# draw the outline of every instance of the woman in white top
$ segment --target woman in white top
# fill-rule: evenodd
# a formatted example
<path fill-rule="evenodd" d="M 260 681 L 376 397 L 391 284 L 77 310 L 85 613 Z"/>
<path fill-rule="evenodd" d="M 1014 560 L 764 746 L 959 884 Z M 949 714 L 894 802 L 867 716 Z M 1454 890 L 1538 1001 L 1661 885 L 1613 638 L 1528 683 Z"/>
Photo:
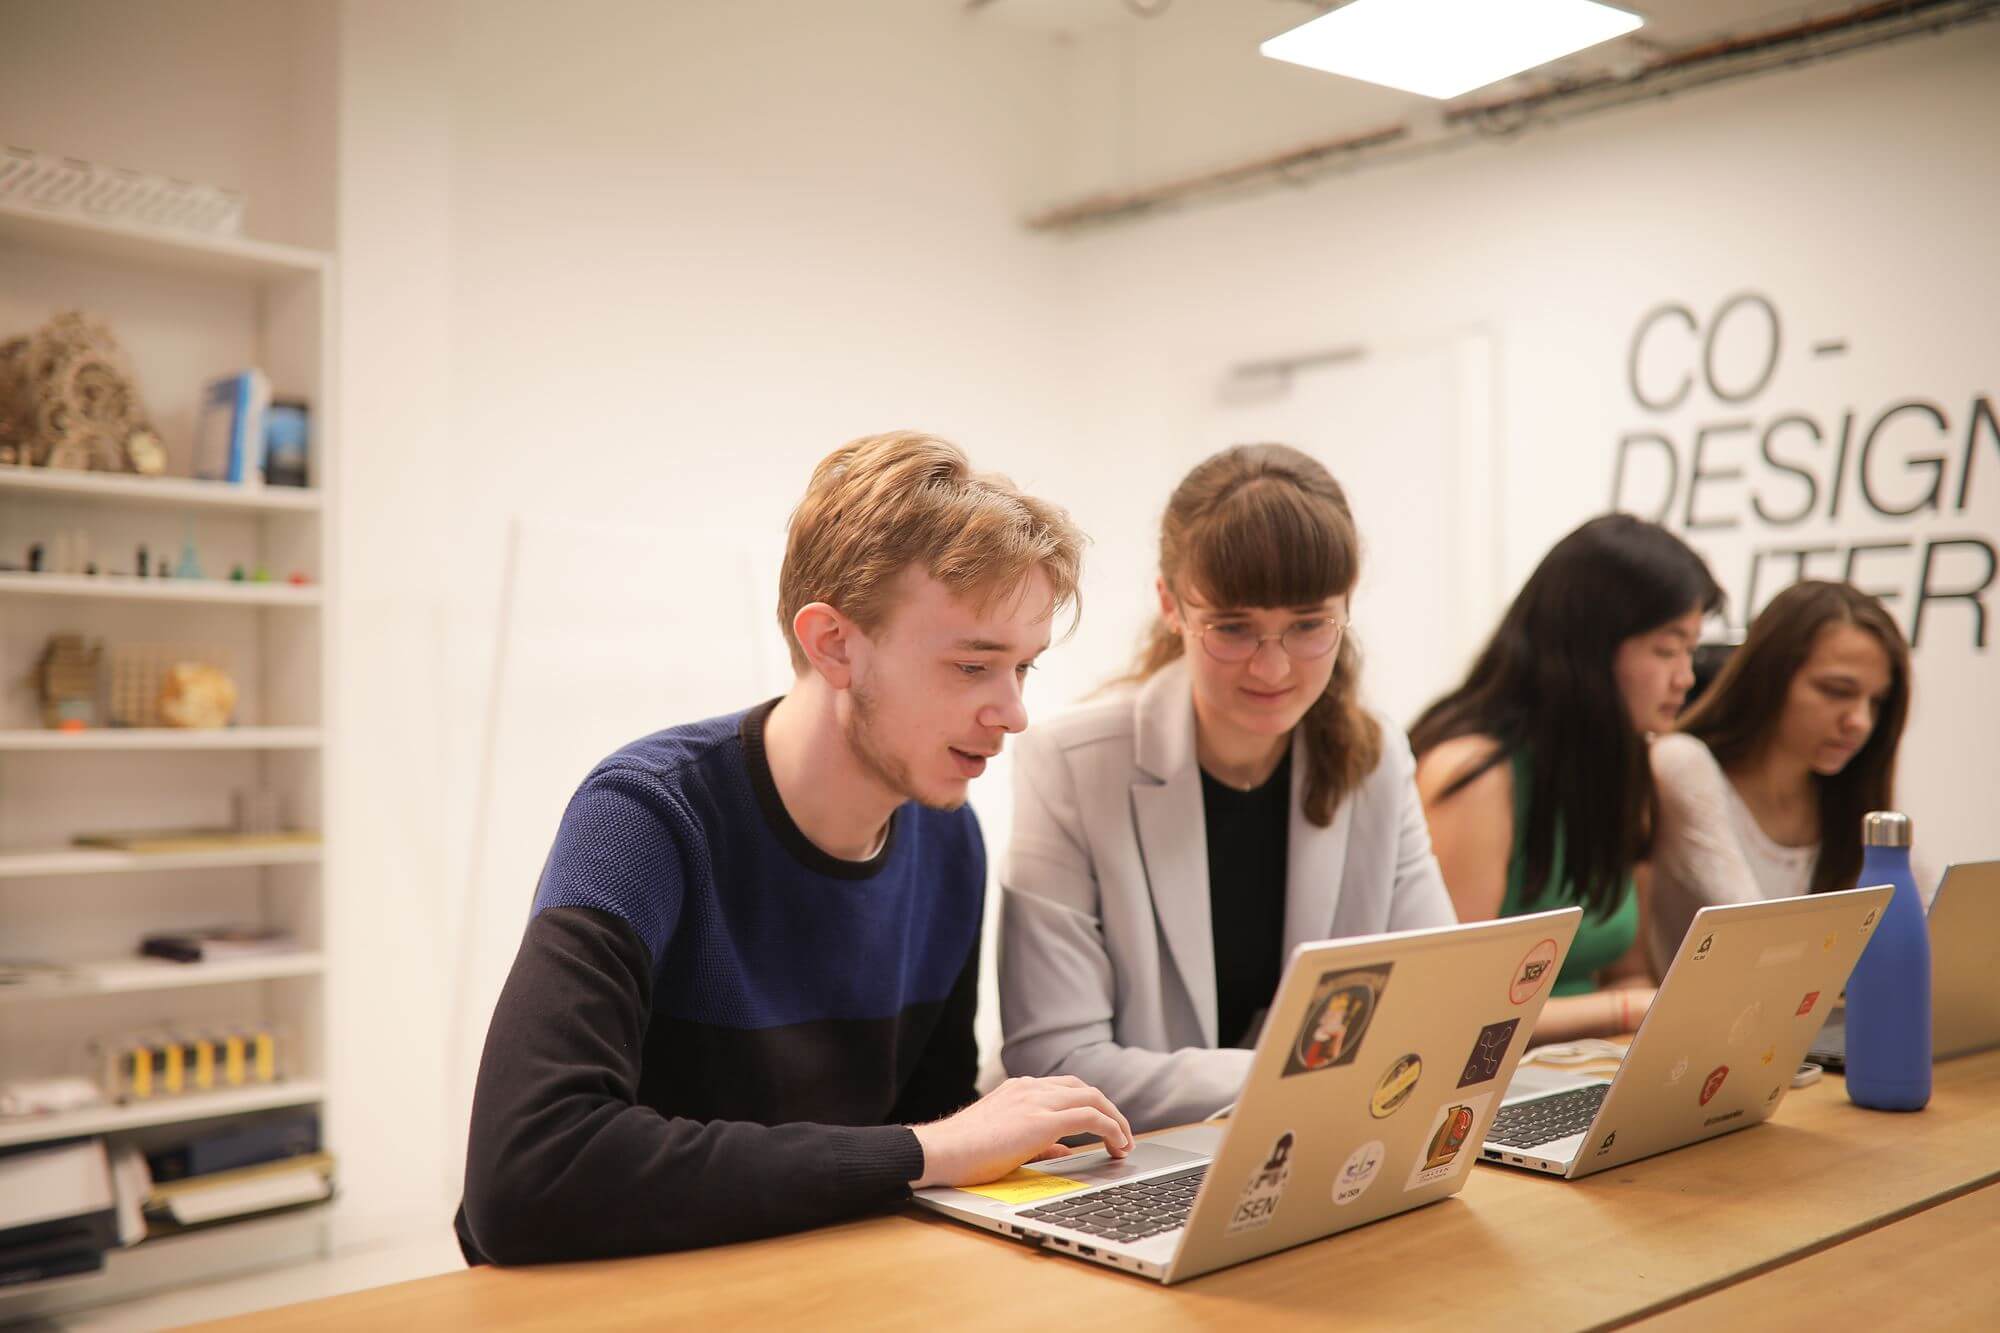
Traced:
<path fill-rule="evenodd" d="M 1404 733 L 1361 705 L 1358 650 L 1345 625 L 1361 551 L 1344 493 L 1318 462 L 1280 444 L 1231 448 L 1200 463 L 1176 488 L 1162 521 L 1157 620 L 1133 676 L 1117 691 L 1034 727 L 1015 743 L 1015 814 L 1001 877 L 1000 989 L 1009 1074 L 1074 1075 L 1102 1090 L 1139 1130 L 1200 1120 L 1235 1099 L 1252 1063 L 1252 1045 L 1290 949 L 1303 941 L 1454 923 L 1413 781 L 1414 763 Z"/>
<path fill-rule="evenodd" d="M 1650 753 L 1660 808 L 1653 848 L 1648 945 L 1656 976 L 1671 962 L 1696 911 L 1705 905 L 1786 897 L 1856 886 L 1862 861 L 1861 820 L 1868 811 L 1893 808 L 1893 768 L 1910 701 L 1910 651 L 1882 603 L 1846 583 L 1804 581 L 1784 590 L 1765 607 L 1712 685 L 1678 725 L 1677 733 L 1655 740 Z"/>

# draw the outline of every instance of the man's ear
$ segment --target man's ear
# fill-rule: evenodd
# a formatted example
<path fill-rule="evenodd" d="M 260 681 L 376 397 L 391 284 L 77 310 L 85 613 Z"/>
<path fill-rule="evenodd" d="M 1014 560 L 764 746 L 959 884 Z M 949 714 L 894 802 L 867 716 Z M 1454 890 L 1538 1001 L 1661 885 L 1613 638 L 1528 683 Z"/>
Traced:
<path fill-rule="evenodd" d="M 813 602 L 799 609 L 792 622 L 793 633 L 810 666 L 832 688 L 843 691 L 852 684 L 854 666 L 852 654 L 859 631 L 857 626 L 836 608 L 824 602 Z"/>

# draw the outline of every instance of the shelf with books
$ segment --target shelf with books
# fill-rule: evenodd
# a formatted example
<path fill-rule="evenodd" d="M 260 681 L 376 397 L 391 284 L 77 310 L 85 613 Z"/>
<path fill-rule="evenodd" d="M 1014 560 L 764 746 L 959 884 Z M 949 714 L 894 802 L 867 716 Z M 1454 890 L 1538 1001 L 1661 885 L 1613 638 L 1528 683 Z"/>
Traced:
<path fill-rule="evenodd" d="M 31 706 L 13 706 L 0 724 L 0 781 L 17 796 L 0 820 L 0 908 L 6 957 L 98 960 L 0 987 L 0 1083 L 30 1083 L 72 1066 L 99 1038 L 164 1022 L 218 1030 L 259 1023 L 282 1035 L 293 1080 L 0 1121 L 0 1149 L 94 1135 L 160 1144 L 255 1113 L 305 1105 L 325 1113 L 328 988 L 327 855 L 316 839 L 287 843 L 213 840 L 152 850 L 61 845 L 99 828 L 173 828 L 233 820 L 268 826 L 234 810 L 238 794 L 276 803 L 286 824 L 323 826 L 336 734 L 323 724 L 337 656 L 331 560 L 339 505 L 335 489 L 196 480 L 200 391 L 216 377 L 254 371 L 267 378 L 274 407 L 304 416 L 306 477 L 334 477 L 338 450 L 333 256 L 245 238 L 184 234 L 0 206 L 0 324 L 23 331 L 70 307 L 104 323 L 149 389 L 145 406 L 161 433 L 169 477 L 0 466 L 0 563 L 0 621 L 7 623 L 0 678 L 25 679 L 59 635 L 115 651 L 128 644 L 210 649 L 240 691 L 239 718 L 282 724 L 209 731 L 95 727 L 77 734 L 38 730 Z M 107 1253 L 103 1273 L 0 1290 L 0 1323 L 324 1253 L 326 1208 L 299 1212 L 233 1221 Z M 118 954 L 146 934 L 215 924 L 287 932 L 303 949 L 186 964 Z M 141 578 L 107 571 L 148 568 L 140 548 L 175 568 L 195 569 L 182 555 L 195 550 L 210 579 Z M 285 578 L 301 570 L 313 583 L 235 581 L 221 577 L 237 567 Z M 45 570 L 77 570 L 95 560 L 104 575 L 20 571 L 42 545 Z"/>
<path fill-rule="evenodd" d="M 325 1252 L 332 1201 L 144 1240 L 136 1246 L 107 1252 L 103 1270 L 0 1288 L 0 1322 L 39 1318 L 134 1297 L 187 1282 L 192 1272 L 211 1280 L 311 1259 Z"/>

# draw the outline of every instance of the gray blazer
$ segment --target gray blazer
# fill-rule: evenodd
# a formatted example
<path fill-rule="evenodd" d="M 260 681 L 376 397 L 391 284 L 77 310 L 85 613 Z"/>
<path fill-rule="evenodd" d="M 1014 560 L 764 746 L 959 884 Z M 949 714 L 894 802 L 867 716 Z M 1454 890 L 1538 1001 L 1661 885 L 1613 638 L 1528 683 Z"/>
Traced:
<path fill-rule="evenodd" d="M 1011 1075 L 1074 1075 L 1104 1091 L 1138 1130 L 1199 1121 L 1235 1099 L 1251 1065 L 1251 1050 L 1217 1048 L 1217 1007 L 1204 818 L 1191 690 L 1185 663 L 1175 663 L 1135 689 L 1125 689 L 1033 727 L 1015 742 L 1013 824 L 1003 865 L 999 978 L 1006 1068 Z M 1306 763 L 1295 741 L 1283 949 L 1305 941 L 1452 924 L 1456 918 L 1435 858 L 1414 782 L 1414 761 L 1404 732 L 1384 720 L 1384 756 L 1323 829 L 1306 822 L 1301 806 Z"/>

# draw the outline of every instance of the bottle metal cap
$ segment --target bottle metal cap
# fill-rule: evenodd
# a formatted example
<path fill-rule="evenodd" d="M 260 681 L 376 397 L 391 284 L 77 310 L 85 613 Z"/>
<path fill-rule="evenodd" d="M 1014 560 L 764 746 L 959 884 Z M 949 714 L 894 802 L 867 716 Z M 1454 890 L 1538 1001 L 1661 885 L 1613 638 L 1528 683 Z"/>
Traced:
<path fill-rule="evenodd" d="M 1907 815 L 1894 811 L 1875 811 L 1864 815 L 1862 832 L 1864 846 L 1889 847 L 1909 847 L 1912 843 L 1912 822 Z"/>

